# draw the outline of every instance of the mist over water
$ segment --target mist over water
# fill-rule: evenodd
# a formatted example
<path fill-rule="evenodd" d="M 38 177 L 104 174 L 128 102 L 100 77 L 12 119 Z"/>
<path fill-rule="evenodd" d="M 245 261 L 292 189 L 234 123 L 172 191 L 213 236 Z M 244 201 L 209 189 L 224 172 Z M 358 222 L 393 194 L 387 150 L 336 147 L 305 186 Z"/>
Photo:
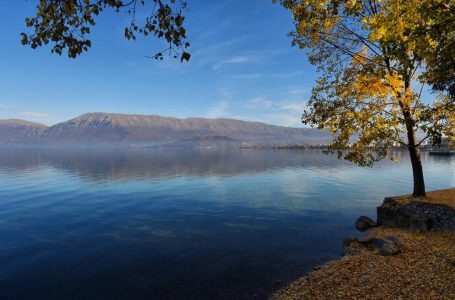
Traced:
<path fill-rule="evenodd" d="M 358 235 L 353 226 L 355 218 L 363 213 L 375 218 L 375 210 L 385 196 L 410 193 L 412 186 L 412 173 L 406 152 L 397 152 L 400 163 L 382 162 L 371 168 L 361 168 L 314 150 L 303 151 L 243 150 L 71 149 L 21 149 L 0 149 L 0 299 L 220 299 L 263 298 L 287 283 L 303 275 L 314 267 L 339 256 L 342 237 Z M 427 190 L 455 187 L 455 159 L 447 157 L 433 157 L 423 153 Z"/>

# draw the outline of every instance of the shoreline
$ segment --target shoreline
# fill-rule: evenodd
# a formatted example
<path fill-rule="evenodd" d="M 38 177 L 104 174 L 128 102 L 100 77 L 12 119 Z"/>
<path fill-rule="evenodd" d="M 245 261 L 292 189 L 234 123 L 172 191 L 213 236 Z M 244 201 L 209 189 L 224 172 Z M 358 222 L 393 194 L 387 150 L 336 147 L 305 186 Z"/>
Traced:
<path fill-rule="evenodd" d="M 283 299 L 419 299 L 455 299 L 455 232 L 429 232 L 421 233 L 404 229 L 381 226 L 371 230 L 366 236 L 371 238 L 376 237 L 394 236 L 402 240 L 402 246 L 399 254 L 392 256 L 382 256 L 371 250 L 362 251 L 358 254 L 343 256 L 337 260 L 328 263 L 276 292 L 270 298 L 274 300 Z"/>
<path fill-rule="evenodd" d="M 290 299 L 455 299 L 455 232 L 451 224 L 454 220 L 453 211 L 455 207 L 455 188 L 428 192 L 426 198 L 418 198 L 408 195 L 385 198 L 383 205 L 378 208 L 378 216 L 379 226 L 369 230 L 362 239 L 347 238 L 348 248 L 344 249 L 345 255 L 318 268 L 293 282 L 274 293 L 270 298 L 275 300 Z M 428 224 L 433 226 L 413 226 L 413 213 L 402 209 L 412 205 L 416 207 L 423 204 L 427 206 L 426 210 L 417 211 L 418 215 Z M 394 241 L 395 245 L 386 249 L 389 253 L 383 252 L 370 241 Z M 431 214 L 431 210 L 441 206 L 449 208 L 448 218 L 443 213 Z M 383 209 L 387 210 L 392 199 L 398 210 L 388 214 L 385 219 Z M 435 226 L 438 222 L 445 226 Z"/>

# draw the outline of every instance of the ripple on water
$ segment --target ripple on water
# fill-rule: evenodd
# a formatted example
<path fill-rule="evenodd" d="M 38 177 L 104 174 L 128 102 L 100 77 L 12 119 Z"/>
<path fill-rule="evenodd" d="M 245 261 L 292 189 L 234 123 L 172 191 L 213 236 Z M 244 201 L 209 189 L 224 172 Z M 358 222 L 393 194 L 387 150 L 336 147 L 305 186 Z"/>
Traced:
<path fill-rule="evenodd" d="M 158 151 L 149 149 L 72 151 L 60 149 L 19 149 L 0 155 L 0 288 L 3 297 L 44 299 L 81 298 L 103 299 L 120 298 L 195 298 L 200 299 L 265 297 L 283 284 L 300 276 L 313 267 L 339 256 L 341 237 L 357 234 L 351 223 L 360 213 L 374 216 L 376 207 L 386 195 L 408 193 L 412 183 L 410 166 L 405 153 L 397 153 L 401 163 L 383 162 L 372 168 L 360 168 L 317 151 L 263 151 L 247 150 L 215 151 Z M 423 155 L 428 190 L 455 186 L 455 159 L 442 159 Z"/>

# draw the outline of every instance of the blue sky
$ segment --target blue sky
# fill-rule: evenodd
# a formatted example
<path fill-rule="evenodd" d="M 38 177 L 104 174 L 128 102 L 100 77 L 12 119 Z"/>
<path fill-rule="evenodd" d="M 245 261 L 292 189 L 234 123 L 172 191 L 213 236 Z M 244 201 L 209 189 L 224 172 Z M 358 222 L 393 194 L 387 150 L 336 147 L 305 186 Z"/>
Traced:
<path fill-rule="evenodd" d="M 0 58 L 0 119 L 17 118 L 51 124 L 66 120 L 87 112 L 111 112 L 141 114 L 154 114 L 178 117 L 220 117 L 259 121 L 281 125 L 299 127 L 301 114 L 316 76 L 314 68 L 308 63 L 304 51 L 291 47 L 287 34 L 293 27 L 290 13 L 270 0 L 188 0 L 187 25 L 192 57 L 189 63 L 182 63 L 171 58 L 160 62 L 145 58 L 165 46 L 151 37 L 131 42 L 123 39 L 123 29 L 130 18 L 124 13 L 117 14 L 110 12 L 100 17 L 91 35 L 92 48 L 76 59 L 50 54 L 49 48 L 31 49 L 20 45 L 20 32 L 25 31 L 24 18 L 33 15 L 35 1 L 16 0 L 3 2 L 0 14 L 4 26 L 0 27 L 2 39 L 2 54 Z M 146 14 L 143 10 L 138 17 Z"/>

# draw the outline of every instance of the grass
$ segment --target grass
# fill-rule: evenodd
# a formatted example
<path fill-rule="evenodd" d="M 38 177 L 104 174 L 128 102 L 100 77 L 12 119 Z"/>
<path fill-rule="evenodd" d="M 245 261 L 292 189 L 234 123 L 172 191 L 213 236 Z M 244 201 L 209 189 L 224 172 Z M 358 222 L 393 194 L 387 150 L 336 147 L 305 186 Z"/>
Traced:
<path fill-rule="evenodd" d="M 411 201 L 426 202 L 439 204 L 443 204 L 451 206 L 455 208 L 455 188 L 450 188 L 452 189 L 439 190 L 426 193 L 426 197 L 414 197 L 411 195 L 406 195 L 394 197 L 390 197 L 394 200 L 402 203 L 406 203 Z"/>
<path fill-rule="evenodd" d="M 402 241 L 402 251 L 397 256 L 381 256 L 371 251 L 366 250 L 358 255 L 343 257 L 339 260 L 330 263 L 300 279 L 274 294 L 271 299 L 455 299 L 455 233 L 439 232 L 418 233 L 401 229 L 380 227 L 370 232 L 368 236 L 383 237 L 389 235 L 394 235 Z"/>

